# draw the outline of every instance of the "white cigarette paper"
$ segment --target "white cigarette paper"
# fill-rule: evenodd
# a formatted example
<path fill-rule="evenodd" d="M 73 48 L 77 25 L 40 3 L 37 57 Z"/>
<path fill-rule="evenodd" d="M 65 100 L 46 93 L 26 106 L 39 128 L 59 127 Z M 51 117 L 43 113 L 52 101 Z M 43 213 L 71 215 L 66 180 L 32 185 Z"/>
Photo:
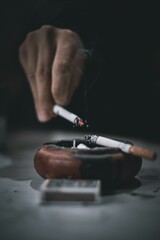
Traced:
<path fill-rule="evenodd" d="M 94 143 L 98 145 L 104 146 L 106 147 L 117 148 L 121 149 L 121 151 L 143 158 L 145 158 L 151 160 L 155 160 L 157 155 L 155 154 L 157 153 L 151 150 L 147 149 L 137 146 L 127 143 L 126 143 L 119 141 L 115 140 L 100 136 L 94 135 L 86 135 L 85 138 L 86 141 L 90 143 Z"/>
<path fill-rule="evenodd" d="M 72 113 L 58 105 L 54 105 L 53 110 L 54 113 L 64 118 L 73 123 L 75 123 L 76 119 L 79 118 L 78 116 Z"/>
<path fill-rule="evenodd" d="M 122 151 L 128 153 L 131 146 L 132 146 L 131 144 L 127 144 L 122 142 L 120 142 L 116 140 L 114 140 L 100 136 L 92 135 L 91 138 L 91 142 L 95 143 L 102 146 L 117 148 L 121 149 Z"/>

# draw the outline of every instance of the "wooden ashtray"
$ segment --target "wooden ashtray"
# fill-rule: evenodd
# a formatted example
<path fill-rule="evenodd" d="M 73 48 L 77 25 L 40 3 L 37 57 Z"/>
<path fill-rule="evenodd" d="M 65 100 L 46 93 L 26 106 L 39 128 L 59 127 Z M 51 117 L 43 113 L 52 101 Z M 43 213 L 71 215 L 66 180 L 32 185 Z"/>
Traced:
<path fill-rule="evenodd" d="M 34 165 L 36 170 L 41 177 L 45 179 L 62 179 L 66 178 L 77 179 L 99 179 L 106 182 L 110 184 L 115 183 L 123 183 L 127 181 L 136 176 L 140 169 L 142 164 L 142 158 L 130 154 L 124 153 L 121 150 L 113 148 L 101 147 L 93 144 L 89 145 L 90 149 L 83 149 L 73 148 L 73 141 L 65 141 L 61 140 L 63 141 L 52 142 L 44 144 L 36 153 L 34 159 Z M 76 140 L 76 143 L 85 143 L 81 140 Z"/>

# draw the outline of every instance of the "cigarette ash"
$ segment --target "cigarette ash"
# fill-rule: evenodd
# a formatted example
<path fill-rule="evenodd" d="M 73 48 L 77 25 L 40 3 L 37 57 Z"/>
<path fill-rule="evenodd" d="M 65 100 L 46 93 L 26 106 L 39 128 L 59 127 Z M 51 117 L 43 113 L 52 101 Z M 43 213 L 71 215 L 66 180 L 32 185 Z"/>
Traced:
<path fill-rule="evenodd" d="M 88 129 L 89 127 L 89 125 L 86 120 L 82 120 L 82 119 L 77 117 L 74 122 L 73 128 L 74 127 L 75 128 L 76 127 L 80 127 L 82 129 Z"/>

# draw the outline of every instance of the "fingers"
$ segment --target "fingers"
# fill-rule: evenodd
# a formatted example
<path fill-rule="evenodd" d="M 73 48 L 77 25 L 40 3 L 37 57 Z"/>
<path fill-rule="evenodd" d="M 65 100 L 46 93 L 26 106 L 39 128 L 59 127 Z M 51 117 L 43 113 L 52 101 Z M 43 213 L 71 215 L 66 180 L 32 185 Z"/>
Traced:
<path fill-rule="evenodd" d="M 49 26 L 45 26 L 40 29 L 28 34 L 26 39 L 20 48 L 19 54 L 20 60 L 25 72 L 31 88 L 34 100 L 36 110 L 39 121 L 46 121 L 54 116 L 52 110 L 55 103 L 62 105 L 68 104 L 74 92 L 78 85 L 83 71 L 83 67 L 85 62 L 85 58 L 83 52 L 83 46 L 77 34 L 69 30 L 60 29 Z"/>
<path fill-rule="evenodd" d="M 52 33 L 52 28 L 48 27 L 44 27 L 38 31 L 35 31 L 29 34 L 20 49 L 20 59 L 28 80 L 30 84 L 37 114 L 38 119 L 43 122 L 47 121 L 53 117 L 52 109 L 54 101 L 51 92 L 51 70 L 54 56 L 55 48 L 55 44 L 53 40 Z"/>
<path fill-rule="evenodd" d="M 54 56 L 55 49 L 56 45 L 54 41 L 53 42 L 52 32 L 50 32 L 51 29 L 49 28 L 45 35 L 43 31 L 43 36 L 41 36 L 41 42 L 38 46 L 38 57 L 36 71 L 36 79 L 37 87 L 35 103 L 38 118 L 41 122 L 47 121 L 53 117 L 53 113 L 52 108 L 53 108 L 54 100 L 51 91 L 51 72 Z"/>
<path fill-rule="evenodd" d="M 53 64 L 52 73 L 52 94 L 54 97 L 54 99 L 57 104 L 64 105 L 68 104 L 72 96 L 74 91 L 78 85 L 80 78 L 82 74 L 82 70 L 84 63 L 84 54 L 82 58 L 82 51 L 81 51 L 83 47 L 81 42 L 76 34 L 72 32 L 67 30 L 64 30 L 59 32 L 59 40 L 57 44 L 57 47 L 55 57 Z"/>
<path fill-rule="evenodd" d="M 35 39 L 35 34 L 33 33 L 29 33 L 21 46 L 19 50 L 19 58 L 22 66 L 26 75 L 27 79 L 29 82 L 34 100 L 34 103 L 37 97 L 37 90 L 36 73 L 37 61 L 37 56 L 38 54 L 37 47 Z"/>
<path fill-rule="evenodd" d="M 47 121 L 53 117 L 53 112 L 52 110 L 54 101 L 51 92 L 51 69 L 53 58 L 52 59 L 52 54 L 49 47 L 47 47 L 47 46 L 43 48 L 43 45 L 42 45 L 39 50 L 39 54 L 37 63 L 36 72 L 36 86 L 37 88 L 35 94 L 35 106 L 37 113 L 37 114 L 39 121 L 43 121 L 41 122 Z"/>

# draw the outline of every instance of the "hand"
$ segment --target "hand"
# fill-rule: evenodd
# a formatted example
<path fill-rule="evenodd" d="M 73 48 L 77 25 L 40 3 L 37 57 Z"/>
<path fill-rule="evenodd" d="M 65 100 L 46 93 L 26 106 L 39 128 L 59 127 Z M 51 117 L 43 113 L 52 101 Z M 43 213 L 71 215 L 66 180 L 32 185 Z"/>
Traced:
<path fill-rule="evenodd" d="M 39 121 L 47 121 L 54 116 L 52 109 L 54 104 L 67 105 L 70 101 L 72 96 L 80 81 L 84 65 L 85 59 L 85 55 L 83 49 L 83 45 L 78 35 L 70 30 L 56 28 L 52 26 L 44 26 L 38 30 L 32 32 L 28 34 L 24 42 L 20 47 L 19 52 L 19 58 L 25 72 L 31 88 L 34 100 L 36 110 Z"/>

